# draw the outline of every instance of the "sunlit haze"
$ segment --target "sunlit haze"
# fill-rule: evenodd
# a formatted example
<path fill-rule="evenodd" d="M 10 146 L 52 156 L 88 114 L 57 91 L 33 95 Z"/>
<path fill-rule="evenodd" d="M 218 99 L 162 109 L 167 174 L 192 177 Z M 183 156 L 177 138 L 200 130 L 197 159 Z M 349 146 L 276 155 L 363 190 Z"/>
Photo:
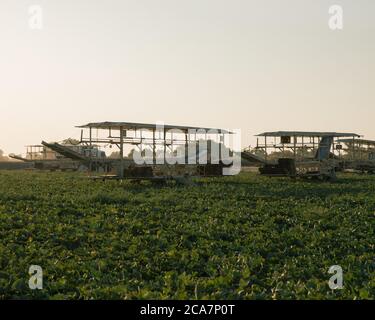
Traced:
<path fill-rule="evenodd" d="M 370 139 L 375 139 L 375 61 L 375 19 L 375 0 L 342 1 L 312 0 L 177 0 L 35 0 L 1 0 L 0 5 L 0 88 L 1 127 L 0 148 L 7 153 L 22 153 L 26 144 L 37 144 L 43 141 L 60 141 L 68 137 L 79 138 L 80 131 L 75 126 L 94 121 L 163 122 L 172 124 L 242 129 L 242 147 L 254 144 L 254 135 L 264 131 L 278 130 L 339 131 L 356 132 Z M 331 4 L 340 4 L 344 10 L 344 30 L 332 31 L 328 26 L 329 15 L 328 9 Z M 35 31 L 29 27 L 29 5 L 40 5 L 43 10 L 43 28 Z"/>

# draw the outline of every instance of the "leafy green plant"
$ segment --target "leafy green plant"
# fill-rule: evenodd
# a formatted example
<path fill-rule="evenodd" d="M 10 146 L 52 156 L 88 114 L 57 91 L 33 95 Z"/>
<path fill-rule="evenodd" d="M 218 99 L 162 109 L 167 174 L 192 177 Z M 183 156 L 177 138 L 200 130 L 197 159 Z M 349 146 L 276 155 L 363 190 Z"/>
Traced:
<path fill-rule="evenodd" d="M 375 176 L 342 175 L 337 183 L 294 182 L 287 179 L 271 179 L 248 173 L 233 177 L 203 179 L 190 186 L 175 185 L 155 186 L 147 182 L 136 185 L 126 181 L 91 181 L 80 175 L 67 173 L 0 172 L 0 298 L 7 299 L 23 298 L 38 299 L 369 299 L 375 298 L 374 248 Z M 33 291 L 28 288 L 28 267 L 33 264 L 41 265 L 44 273 L 44 289 Z M 328 286 L 329 266 L 339 264 L 344 270 L 344 289 L 332 291 Z"/>

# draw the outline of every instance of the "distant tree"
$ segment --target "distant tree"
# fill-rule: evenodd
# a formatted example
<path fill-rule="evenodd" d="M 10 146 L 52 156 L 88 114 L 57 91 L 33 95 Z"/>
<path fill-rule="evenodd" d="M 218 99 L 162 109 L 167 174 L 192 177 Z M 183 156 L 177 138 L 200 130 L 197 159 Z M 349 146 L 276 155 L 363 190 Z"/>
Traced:
<path fill-rule="evenodd" d="M 109 158 L 114 159 L 120 159 L 120 151 L 115 151 L 111 153 L 109 157 Z M 132 158 L 133 156 L 133 154 L 135 150 L 133 149 L 128 153 L 127 158 Z"/>
<path fill-rule="evenodd" d="M 196 149 L 196 155 L 198 156 L 201 151 L 206 152 L 207 156 L 207 161 L 216 160 L 214 161 L 221 159 L 222 154 L 223 155 L 229 155 L 231 158 L 233 155 L 233 151 L 224 144 L 223 143 L 219 143 L 215 141 L 210 139 L 207 140 L 201 139 L 191 143 L 195 143 Z M 178 154 L 185 154 L 185 152 L 189 152 L 189 150 L 185 150 L 186 145 L 179 145 L 171 154 L 174 156 L 178 156 Z M 219 156 L 219 159 L 212 159 L 213 155 L 213 150 L 214 150 L 219 153 L 219 154 L 215 156 Z"/>
<path fill-rule="evenodd" d="M 272 152 L 268 155 L 268 159 L 270 159 L 275 160 L 281 158 L 292 158 L 294 157 L 294 153 L 293 152 L 289 150 L 284 150 L 286 151 L 276 151 Z"/>
<path fill-rule="evenodd" d="M 120 153 L 119 151 L 116 151 L 112 152 L 109 156 L 109 158 L 114 159 L 119 159 L 120 157 Z"/>
<path fill-rule="evenodd" d="M 263 157 L 264 158 L 266 153 L 265 152 L 263 149 L 256 149 L 258 148 L 250 149 L 252 148 L 248 149 L 256 155 L 260 157 Z"/>
<path fill-rule="evenodd" d="M 69 138 L 64 140 L 60 143 L 63 145 L 77 145 L 81 142 L 79 140 L 71 138 Z"/>
<path fill-rule="evenodd" d="M 4 151 L 0 149 L 0 161 L 9 161 L 9 158 L 8 157 L 4 155 Z"/>

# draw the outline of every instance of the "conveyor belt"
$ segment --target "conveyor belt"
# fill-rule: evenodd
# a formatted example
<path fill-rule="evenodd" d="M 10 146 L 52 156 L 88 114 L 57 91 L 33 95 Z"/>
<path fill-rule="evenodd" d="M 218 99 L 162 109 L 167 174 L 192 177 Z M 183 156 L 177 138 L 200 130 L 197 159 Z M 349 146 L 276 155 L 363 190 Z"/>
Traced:
<path fill-rule="evenodd" d="M 58 143 L 48 143 L 44 141 L 42 141 L 42 145 L 70 159 L 75 160 L 83 161 L 87 161 L 90 159 L 89 158 L 75 151 L 68 147 L 66 147 Z"/>

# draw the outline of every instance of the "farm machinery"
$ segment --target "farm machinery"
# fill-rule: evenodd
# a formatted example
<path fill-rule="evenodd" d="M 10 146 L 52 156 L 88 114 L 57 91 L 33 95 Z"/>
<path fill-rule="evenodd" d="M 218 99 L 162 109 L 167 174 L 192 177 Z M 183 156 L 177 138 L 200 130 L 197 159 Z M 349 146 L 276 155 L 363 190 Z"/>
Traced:
<path fill-rule="evenodd" d="M 91 149 L 87 147 L 66 141 L 62 143 L 48 143 L 43 141 L 41 145 L 30 145 L 26 146 L 26 152 L 25 156 L 20 155 L 10 154 L 9 157 L 13 159 L 32 164 L 32 169 L 54 171 L 58 170 L 63 171 L 77 171 L 85 165 L 85 159 L 90 151 L 94 154 L 96 153 L 99 156 L 104 156 L 101 154 L 99 155 L 97 148 Z"/>
<path fill-rule="evenodd" d="M 340 158 L 340 165 L 343 170 L 348 170 L 356 172 L 367 173 L 375 173 L 375 141 L 371 140 L 361 139 L 341 139 L 337 142 L 339 142 L 341 146 L 340 150 L 341 150 L 343 154 Z"/>
<path fill-rule="evenodd" d="M 273 177 L 280 176 L 295 178 L 299 177 L 304 178 L 314 178 L 324 180 L 336 180 L 336 174 L 342 167 L 340 159 L 341 146 L 337 140 L 344 137 L 354 139 L 360 136 L 354 133 L 321 132 L 283 131 L 276 132 L 267 132 L 256 135 L 262 137 L 264 142 L 260 143 L 258 138 L 257 145 L 255 149 L 257 152 L 263 154 L 263 164 L 259 169 L 261 175 Z"/>
<path fill-rule="evenodd" d="M 240 157 L 236 157 L 236 153 L 230 151 L 225 145 L 226 138 L 234 133 L 226 130 L 209 128 L 121 122 L 100 122 L 78 126 L 81 130 L 81 138 L 78 145 L 84 146 L 90 150 L 97 150 L 100 156 L 94 152 L 78 152 L 70 148 L 57 143 L 49 144 L 45 142 L 42 143 L 45 147 L 70 159 L 86 165 L 91 173 L 101 172 L 105 175 L 92 177 L 103 179 L 133 179 L 140 180 L 145 179 L 156 180 L 179 179 L 187 179 L 191 177 L 210 177 L 227 175 L 233 169 L 235 159 L 239 172 L 240 166 Z M 117 148 L 117 157 L 106 158 L 104 150 L 99 152 L 99 146 L 103 148 Z M 95 145 L 98 149 L 89 149 Z M 129 152 L 126 157 L 125 152 Z M 226 157 L 222 157 L 225 153 Z"/>

